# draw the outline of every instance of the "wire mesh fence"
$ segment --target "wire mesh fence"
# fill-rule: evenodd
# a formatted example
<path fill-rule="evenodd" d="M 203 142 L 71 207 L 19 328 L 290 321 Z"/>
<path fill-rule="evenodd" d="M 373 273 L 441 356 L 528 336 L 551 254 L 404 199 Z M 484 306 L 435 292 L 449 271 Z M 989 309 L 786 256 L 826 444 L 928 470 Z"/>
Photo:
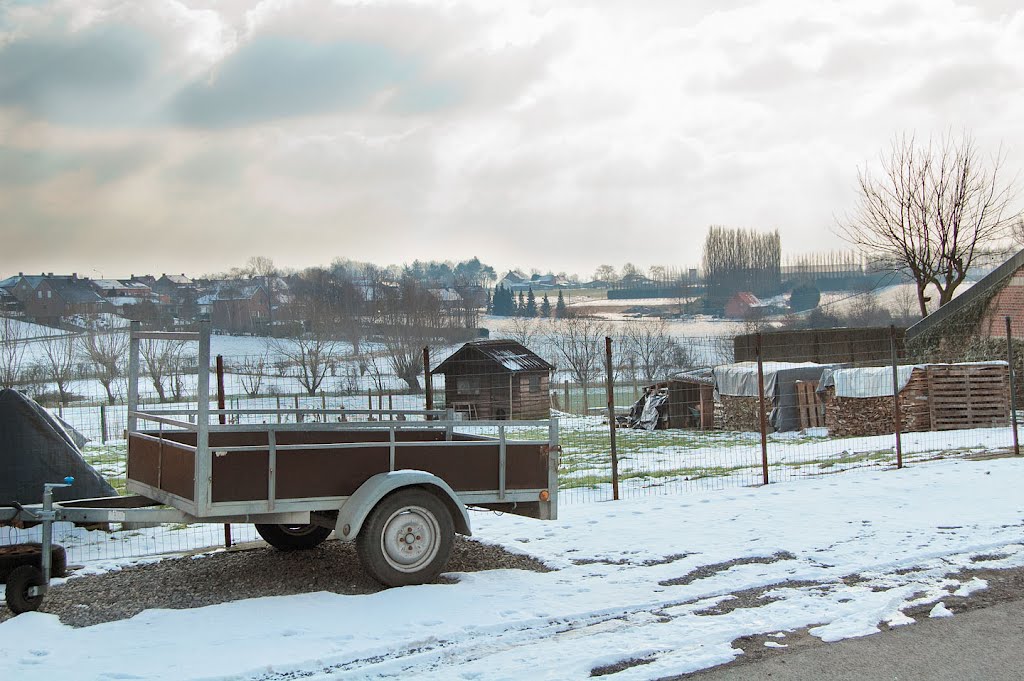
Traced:
<path fill-rule="evenodd" d="M 349 420 L 424 418 L 395 412 L 442 408 L 458 419 L 459 432 L 494 435 L 497 427 L 474 425 L 474 421 L 559 419 L 559 503 L 570 504 L 789 481 L 797 478 L 911 465 L 934 459 L 1014 453 L 1016 444 L 1015 406 L 1020 390 L 1014 380 L 1023 367 L 1019 343 L 998 327 L 980 335 L 976 324 L 948 325 L 941 336 L 908 339 L 896 329 L 840 329 L 825 331 L 765 331 L 734 337 L 664 337 L 636 332 L 610 334 L 608 325 L 574 329 L 554 326 L 532 336 L 426 349 L 427 372 L 400 379 L 379 349 L 367 342 L 359 353 L 337 353 L 306 362 L 267 352 L 224 355 L 220 382 L 229 423 L 342 423 Z M 127 464 L 124 366 L 106 375 L 84 360 L 63 374 L 46 364 L 45 353 L 36 347 L 34 371 L 15 386 L 33 396 L 86 438 L 81 454 L 124 494 Z M 223 525 L 165 526 L 114 531 L 101 540 L 82 529 L 66 528 L 58 540 L 69 547 L 73 560 L 135 556 L 219 546 L 226 540 Z M 196 410 L 196 354 L 179 346 L 176 360 L 160 371 L 158 347 L 143 359 L 140 406 Z M 529 440 L 547 438 L 543 425 L 516 426 L 508 436 Z M 0 529 L 0 544 L 32 539 L 32 530 Z M 254 539 L 251 525 L 229 528 L 231 541 Z"/>

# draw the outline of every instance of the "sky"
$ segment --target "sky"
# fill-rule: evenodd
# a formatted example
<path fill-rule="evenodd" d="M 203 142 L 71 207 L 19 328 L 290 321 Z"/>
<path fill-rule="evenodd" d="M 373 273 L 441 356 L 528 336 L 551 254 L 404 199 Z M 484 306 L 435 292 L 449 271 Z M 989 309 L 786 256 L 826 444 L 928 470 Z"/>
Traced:
<path fill-rule="evenodd" d="M 50 270 L 109 277 L 145 272 L 213 273 L 265 254 L 283 268 L 301 268 L 343 258 L 388 263 L 478 257 L 500 270 L 515 267 L 591 274 L 600 263 L 696 267 L 709 224 L 780 231 L 785 255 L 843 248 L 834 225 L 855 204 L 857 167 L 873 166 L 895 135 L 969 131 L 985 155 L 1003 154 L 1008 175 L 1024 170 L 1024 59 L 1024 10 L 1017 0 L 793 1 L 523 2 L 403 0 L 374 2 L 187 0 L 29 2 L 0 0 L 0 276 Z"/>

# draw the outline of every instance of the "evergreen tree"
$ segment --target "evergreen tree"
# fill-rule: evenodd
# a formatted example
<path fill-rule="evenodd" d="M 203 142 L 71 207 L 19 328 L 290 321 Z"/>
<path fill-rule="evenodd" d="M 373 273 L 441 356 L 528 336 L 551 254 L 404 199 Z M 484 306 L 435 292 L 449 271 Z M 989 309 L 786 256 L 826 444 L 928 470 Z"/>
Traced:
<path fill-rule="evenodd" d="M 566 318 L 568 315 L 568 311 L 564 299 L 562 291 L 560 289 L 558 296 L 555 309 L 555 317 L 559 319 Z"/>
<path fill-rule="evenodd" d="M 525 317 L 533 318 L 537 316 L 537 307 L 535 295 L 531 286 L 528 290 L 526 301 L 525 312 Z"/>
<path fill-rule="evenodd" d="M 551 313 L 551 306 L 550 302 L 546 293 L 543 296 L 542 301 L 540 307 L 540 316 L 546 319 L 550 317 Z"/>
<path fill-rule="evenodd" d="M 516 311 L 512 292 L 500 284 L 495 290 L 492 302 L 492 314 L 499 316 L 513 316 Z"/>
<path fill-rule="evenodd" d="M 518 298 L 518 303 L 516 307 L 516 316 L 526 316 L 526 307 L 524 295 L 522 291 L 519 291 Z"/>
<path fill-rule="evenodd" d="M 485 309 L 487 314 L 493 314 L 493 301 L 491 293 L 488 289 L 486 292 Z"/>

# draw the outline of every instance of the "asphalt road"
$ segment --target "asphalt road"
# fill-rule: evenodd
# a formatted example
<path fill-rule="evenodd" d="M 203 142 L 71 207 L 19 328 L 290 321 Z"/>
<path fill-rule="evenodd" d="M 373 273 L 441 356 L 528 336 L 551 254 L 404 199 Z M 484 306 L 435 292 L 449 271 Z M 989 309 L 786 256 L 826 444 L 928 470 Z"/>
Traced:
<path fill-rule="evenodd" d="M 865 680 L 909 681 L 914 680 L 952 680 L 1016 681 L 1024 679 L 1024 599 L 1015 599 L 968 611 L 946 618 L 921 618 L 915 624 L 899 627 L 873 635 L 829 644 L 817 642 L 752 661 L 743 661 L 686 676 L 703 681 L 782 679 L 798 681 Z"/>

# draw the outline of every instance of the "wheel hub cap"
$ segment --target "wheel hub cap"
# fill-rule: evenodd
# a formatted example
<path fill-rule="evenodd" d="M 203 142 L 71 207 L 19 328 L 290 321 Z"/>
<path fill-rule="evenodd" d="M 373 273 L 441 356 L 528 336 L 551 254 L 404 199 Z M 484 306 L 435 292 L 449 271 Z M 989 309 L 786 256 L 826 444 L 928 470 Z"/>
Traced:
<path fill-rule="evenodd" d="M 404 572 L 414 572 L 430 562 L 437 553 L 439 546 L 438 536 L 439 530 L 436 519 L 426 510 L 416 507 L 411 507 L 399 511 L 392 515 L 386 524 L 382 538 L 382 546 L 386 559 L 394 568 Z"/>

